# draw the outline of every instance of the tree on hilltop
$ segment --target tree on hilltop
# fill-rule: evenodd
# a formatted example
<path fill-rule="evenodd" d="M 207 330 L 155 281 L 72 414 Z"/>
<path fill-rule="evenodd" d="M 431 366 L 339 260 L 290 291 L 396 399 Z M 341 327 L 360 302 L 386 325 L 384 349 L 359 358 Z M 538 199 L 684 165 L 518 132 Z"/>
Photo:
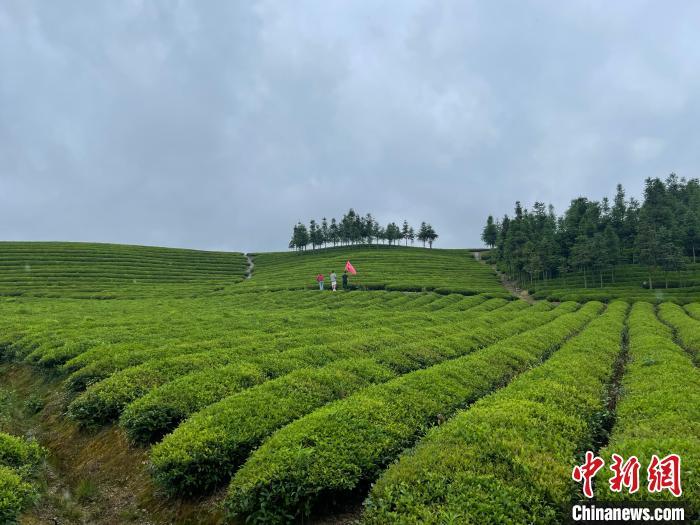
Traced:
<path fill-rule="evenodd" d="M 331 223 L 329 229 L 329 241 L 333 243 L 334 248 L 340 240 L 340 235 L 338 225 L 335 218 L 331 218 Z"/>
<path fill-rule="evenodd" d="M 498 231 L 492 215 L 489 215 L 485 226 L 482 233 L 481 238 L 484 243 L 492 249 L 495 245 L 497 240 Z"/>
<path fill-rule="evenodd" d="M 289 243 L 289 248 L 294 249 L 300 251 L 305 250 L 309 242 L 309 235 L 305 225 L 300 222 L 294 226 L 293 230 L 293 234 L 291 239 Z"/>
<path fill-rule="evenodd" d="M 439 236 L 434 229 L 431 224 L 427 224 L 427 232 L 426 239 L 428 243 L 430 249 L 432 249 L 432 246 Z"/>
<path fill-rule="evenodd" d="M 424 222 L 422 222 L 417 235 L 417 239 L 423 243 L 424 248 L 427 241 L 428 230 L 427 229 L 427 224 Z"/>
<path fill-rule="evenodd" d="M 326 217 L 322 217 L 321 230 L 321 238 L 323 246 L 326 247 L 328 243 L 330 240 L 330 232 L 328 224 Z"/>
<path fill-rule="evenodd" d="M 308 228 L 300 222 L 295 225 L 289 247 L 298 251 L 304 251 L 309 243 L 315 251 L 318 247 L 351 245 L 364 244 L 368 245 L 379 244 L 399 245 L 401 240 L 405 240 L 405 246 L 410 241 L 413 246 L 416 235 L 414 228 L 410 226 L 407 220 L 403 221 L 402 226 L 391 220 L 386 227 L 381 227 L 370 212 L 362 216 L 351 207 L 340 220 L 323 218 L 320 223 L 314 219 L 310 219 Z M 422 236 L 419 230 L 418 239 L 431 247 L 438 237 L 434 229 L 430 224 L 423 222 L 421 226 Z"/>
<path fill-rule="evenodd" d="M 404 239 L 406 247 L 408 244 L 409 236 L 409 232 L 410 228 L 408 223 L 407 220 L 404 220 L 403 223 L 401 230 L 401 238 Z"/>

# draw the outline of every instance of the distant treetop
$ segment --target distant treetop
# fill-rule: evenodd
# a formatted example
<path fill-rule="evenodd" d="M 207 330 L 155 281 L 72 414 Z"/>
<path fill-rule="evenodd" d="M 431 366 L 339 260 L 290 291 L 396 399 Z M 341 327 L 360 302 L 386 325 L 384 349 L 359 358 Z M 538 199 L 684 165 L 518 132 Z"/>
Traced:
<path fill-rule="evenodd" d="M 327 218 L 323 217 L 320 224 L 314 219 L 310 220 L 308 227 L 299 221 L 293 228 L 292 238 L 289 243 L 289 248 L 301 251 L 306 250 L 309 245 L 313 249 L 324 247 L 341 245 L 378 244 L 398 245 L 402 240 L 407 247 L 409 241 L 413 245 L 416 239 L 431 248 L 439 236 L 430 223 L 422 222 L 417 234 L 405 219 L 401 227 L 393 221 L 382 227 L 369 212 L 363 217 L 352 208 L 338 221 L 333 217 L 329 224 Z"/>
<path fill-rule="evenodd" d="M 687 262 L 696 262 L 700 243 L 700 182 L 696 179 L 685 180 L 672 173 L 664 181 L 658 178 L 645 179 L 644 199 L 641 204 L 633 198 L 626 199 L 622 186 L 618 183 L 612 203 L 606 198 L 597 202 L 581 196 L 573 200 L 563 216 L 557 217 L 552 207 L 536 201 L 531 210 L 523 209 L 520 202 L 516 202 L 513 217 L 506 215 L 498 222 L 489 216 L 482 233 L 482 239 L 492 250 L 493 257 L 503 270 L 521 283 L 564 275 L 573 270 L 582 271 L 586 288 L 595 274 L 602 288 L 605 273 L 614 283 L 616 266 L 620 263 L 638 264 L 648 268 L 648 287 L 653 289 L 652 274 L 660 269 L 666 273 L 681 270 Z"/>

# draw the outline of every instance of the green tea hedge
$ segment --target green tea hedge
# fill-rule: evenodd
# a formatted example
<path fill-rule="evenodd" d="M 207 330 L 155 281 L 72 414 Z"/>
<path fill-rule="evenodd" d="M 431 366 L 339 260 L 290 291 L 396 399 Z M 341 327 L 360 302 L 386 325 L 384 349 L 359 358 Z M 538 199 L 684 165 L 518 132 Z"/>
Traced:
<path fill-rule="evenodd" d="M 614 452 L 626 459 L 634 454 L 640 461 L 640 489 L 636 494 L 610 492 L 607 483 L 599 478 L 596 488 L 597 499 L 605 501 L 677 501 L 686 505 L 686 519 L 691 523 L 700 518 L 700 374 L 687 352 L 673 342 L 673 332 L 656 317 L 653 305 L 646 303 L 636 303 L 632 309 L 629 321 L 629 359 L 622 381 L 621 396 L 617 404 L 616 419 L 608 444 L 601 454 L 609 466 L 611 457 Z M 680 455 L 682 463 L 681 473 L 682 497 L 677 499 L 667 491 L 650 494 L 646 489 L 646 470 L 653 454 L 662 458 L 672 453 Z"/>
<path fill-rule="evenodd" d="M 512 377 L 536 364 L 594 318 L 603 306 L 598 303 L 590 303 L 577 312 L 560 315 L 549 323 L 501 341 L 484 349 L 432 367 L 407 374 L 381 385 L 374 386 L 323 408 L 290 424 L 277 432 L 254 452 L 232 480 L 227 499 L 228 513 L 234 516 L 242 515 L 254 520 L 281 521 L 303 516 L 321 499 L 345 495 L 375 478 L 381 470 L 437 422 L 509 381 Z M 562 305 L 562 312 L 571 311 L 572 305 Z"/>
<path fill-rule="evenodd" d="M 591 441 L 599 429 L 601 416 L 606 410 L 606 395 L 616 360 L 621 352 L 623 327 L 628 305 L 622 302 L 615 302 L 579 334 L 570 340 L 542 365 L 521 375 L 505 388 L 484 398 L 443 425 L 432 430 L 416 448 L 387 470 L 375 485 L 365 505 L 364 522 L 376 524 L 395 523 L 444 523 L 456 520 L 467 523 L 560 523 L 565 520 L 571 493 L 570 472 L 578 451 L 592 446 Z"/>
<path fill-rule="evenodd" d="M 329 346 L 322 350 L 318 348 L 302 348 L 249 360 L 244 363 L 234 364 L 217 369 L 207 370 L 186 376 L 157 388 L 127 406 L 119 422 L 131 439 L 141 442 L 152 442 L 174 429 L 182 420 L 199 410 L 256 383 L 241 382 L 240 377 L 248 378 L 250 370 L 260 382 L 280 376 L 302 367 L 312 365 L 321 366 L 335 359 L 347 358 L 351 356 L 364 357 L 383 348 L 389 350 L 400 345 L 403 350 L 400 354 L 406 363 L 404 370 L 416 369 L 416 360 L 407 349 L 411 346 L 417 346 L 421 349 L 430 350 L 420 343 L 402 344 L 412 334 L 419 340 L 425 339 L 425 328 L 418 330 L 409 330 L 407 334 L 393 337 L 367 338 L 354 347 L 352 343 L 340 345 L 335 353 L 329 353 Z M 452 324 L 448 330 L 438 323 L 435 328 L 443 338 L 446 332 L 461 334 L 490 326 L 495 323 L 507 321 L 517 312 L 526 308 L 527 304 L 521 301 L 509 302 L 493 298 L 459 314 L 459 322 Z M 398 361 L 394 359 L 398 372 Z"/>

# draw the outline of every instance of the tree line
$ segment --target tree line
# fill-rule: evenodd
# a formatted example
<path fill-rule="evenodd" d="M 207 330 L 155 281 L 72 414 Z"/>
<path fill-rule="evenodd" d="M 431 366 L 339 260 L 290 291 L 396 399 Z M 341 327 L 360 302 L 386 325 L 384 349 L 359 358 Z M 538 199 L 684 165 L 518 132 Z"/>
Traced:
<path fill-rule="evenodd" d="M 695 264 L 700 241 L 700 184 L 698 179 L 679 178 L 673 173 L 664 180 L 657 178 L 646 178 L 642 204 L 633 198 L 626 199 L 623 187 L 618 184 L 612 204 L 607 197 L 598 202 L 582 197 L 573 200 L 563 216 L 557 217 L 552 206 L 536 201 L 532 210 L 523 209 L 520 202 L 516 202 L 513 217 L 507 215 L 496 221 L 490 215 L 482 232 L 482 240 L 489 246 L 496 261 L 511 277 L 522 283 L 566 275 L 572 271 L 582 272 L 586 288 L 594 282 L 602 287 L 605 279 L 614 282 L 616 267 L 622 263 L 644 265 L 648 270 L 647 287 L 653 288 L 652 274 L 660 269 L 665 272 L 668 288 L 668 272 L 679 271 L 691 260 Z"/>
<path fill-rule="evenodd" d="M 407 247 L 409 242 L 413 245 L 415 240 L 422 242 L 423 246 L 429 245 L 430 249 L 439 236 L 430 223 L 422 222 L 417 232 L 404 220 L 401 227 L 392 221 L 383 228 L 374 218 L 370 212 L 363 217 L 351 208 L 338 222 L 334 217 L 329 222 L 325 216 L 320 222 L 311 219 L 308 226 L 300 222 L 294 225 L 289 247 L 298 251 L 305 251 L 309 246 L 314 249 L 330 246 L 337 246 L 365 244 L 369 245 L 381 243 L 392 245 L 396 245 L 403 241 Z"/>

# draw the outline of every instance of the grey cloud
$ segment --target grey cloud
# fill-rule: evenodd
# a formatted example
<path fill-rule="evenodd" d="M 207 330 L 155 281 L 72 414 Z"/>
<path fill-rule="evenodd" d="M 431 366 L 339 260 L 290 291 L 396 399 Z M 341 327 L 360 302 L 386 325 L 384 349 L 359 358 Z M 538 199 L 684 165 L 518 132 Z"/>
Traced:
<path fill-rule="evenodd" d="M 700 8 L 692 3 L 664 5 L 653 2 L 319 2 L 49 2 L 16 0 L 0 4 L 0 239 L 53 239 L 140 243 L 218 249 L 259 250 L 284 249 L 294 221 L 341 215 L 351 205 L 382 220 L 432 221 L 441 235 L 439 246 L 477 246 L 485 215 L 509 212 L 515 199 L 550 201 L 560 210 L 579 193 L 600 198 L 619 182 L 638 195 L 644 177 L 675 173 L 697 177 L 700 51 L 695 35 Z"/>

